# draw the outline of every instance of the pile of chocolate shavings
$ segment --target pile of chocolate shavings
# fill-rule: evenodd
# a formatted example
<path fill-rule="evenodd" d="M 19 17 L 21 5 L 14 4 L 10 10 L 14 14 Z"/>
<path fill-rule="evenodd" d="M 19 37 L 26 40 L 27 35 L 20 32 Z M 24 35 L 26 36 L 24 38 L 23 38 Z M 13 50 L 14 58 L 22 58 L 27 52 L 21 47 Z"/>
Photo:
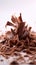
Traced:
<path fill-rule="evenodd" d="M 32 55 L 36 54 L 36 34 L 31 31 L 31 27 L 29 27 L 26 25 L 25 24 L 27 23 L 23 22 L 22 17 L 20 12 L 20 16 L 18 18 L 13 16 L 12 15 L 11 20 L 12 22 L 7 21 L 7 23 L 5 27 L 8 26 L 12 26 L 16 29 L 11 28 L 11 31 L 6 31 L 8 32 L 4 35 L 6 36 L 3 36 L 3 39 L 0 43 L 0 55 L 3 55 L 4 57 L 13 56 L 15 52 L 15 51 L 19 52 L 23 51 L 21 52 L 26 52 L 27 54 L 31 54 Z"/>

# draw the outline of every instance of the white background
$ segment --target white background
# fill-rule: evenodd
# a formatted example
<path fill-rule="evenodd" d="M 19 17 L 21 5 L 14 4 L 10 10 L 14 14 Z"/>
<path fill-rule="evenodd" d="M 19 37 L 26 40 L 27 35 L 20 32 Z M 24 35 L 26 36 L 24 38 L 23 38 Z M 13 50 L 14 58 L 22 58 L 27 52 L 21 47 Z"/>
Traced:
<path fill-rule="evenodd" d="M 1 30 L 4 34 L 5 30 L 6 30 L 4 26 L 9 19 L 10 22 L 11 18 L 11 15 L 14 15 L 19 16 L 20 11 L 22 14 L 23 21 L 27 21 L 25 22 L 30 26 L 32 26 L 32 30 L 36 31 L 36 0 L 0 0 L 0 32 Z"/>

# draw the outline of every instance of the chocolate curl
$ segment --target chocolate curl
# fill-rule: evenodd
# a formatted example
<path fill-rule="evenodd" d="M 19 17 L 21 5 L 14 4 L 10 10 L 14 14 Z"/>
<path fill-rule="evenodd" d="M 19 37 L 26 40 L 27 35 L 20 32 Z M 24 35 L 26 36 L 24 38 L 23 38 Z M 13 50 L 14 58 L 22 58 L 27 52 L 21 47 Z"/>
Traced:
<path fill-rule="evenodd" d="M 14 30 L 12 28 L 11 31 L 13 34 L 14 36 L 16 34 Z"/>
<path fill-rule="evenodd" d="M 8 21 L 7 20 L 7 25 L 6 23 L 5 27 L 8 26 L 12 26 L 17 27 L 15 25 Z"/>
<path fill-rule="evenodd" d="M 19 23 L 23 22 L 22 17 L 20 12 L 20 16 L 18 18 L 18 23 L 21 24 Z"/>
<path fill-rule="evenodd" d="M 11 20 L 14 24 L 15 23 L 19 20 L 16 19 L 18 18 L 13 16 L 12 15 Z"/>
<path fill-rule="evenodd" d="M 21 51 L 24 47 L 24 42 L 20 41 L 16 44 L 16 49 L 17 51 Z"/>
<path fill-rule="evenodd" d="M 29 27 L 29 31 L 31 31 L 31 28 L 33 27 Z"/>

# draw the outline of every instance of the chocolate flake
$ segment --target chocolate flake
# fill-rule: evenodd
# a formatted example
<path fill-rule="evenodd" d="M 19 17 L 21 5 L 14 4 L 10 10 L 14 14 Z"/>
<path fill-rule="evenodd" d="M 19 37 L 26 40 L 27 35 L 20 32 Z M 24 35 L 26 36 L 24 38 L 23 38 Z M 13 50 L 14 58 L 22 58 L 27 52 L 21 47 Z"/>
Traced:
<path fill-rule="evenodd" d="M 28 28 L 28 25 L 25 25 L 25 22 L 24 23 L 22 19 L 21 13 L 20 16 L 18 18 L 13 16 L 13 15 L 11 19 L 12 22 L 10 22 L 9 21 L 7 22 L 6 26 L 10 25 L 9 26 L 12 26 L 15 27 L 15 30 L 11 29 L 11 32 L 12 34 L 11 34 L 11 38 L 7 38 L 6 36 L 4 41 L 0 42 L 0 51 L 3 56 L 7 56 L 10 55 L 11 56 L 15 51 L 20 52 L 24 50 L 24 52 L 26 52 L 27 54 L 32 54 L 35 53 L 36 54 L 36 33 L 35 32 L 34 33 L 31 31 L 31 27 Z M 14 60 L 13 62 L 11 63 L 11 65 L 17 64 L 16 65 L 18 65 L 18 63 L 15 62 Z M 8 33 L 10 33 L 7 31 Z M 17 25 L 16 22 L 17 22 Z M 17 26 L 18 23 L 18 26 Z M 17 31 L 16 30 L 17 29 Z M 14 36 L 12 37 L 12 36 Z M 25 49 L 27 49 L 25 50 Z M 14 24 L 13 23 L 14 23 Z M 16 24 L 16 25 L 15 24 Z M 15 31 L 16 31 L 16 32 Z M 6 34 L 7 35 L 7 34 Z M 33 51 L 33 52 L 32 51 Z M 17 55 L 17 54 L 16 54 Z"/>

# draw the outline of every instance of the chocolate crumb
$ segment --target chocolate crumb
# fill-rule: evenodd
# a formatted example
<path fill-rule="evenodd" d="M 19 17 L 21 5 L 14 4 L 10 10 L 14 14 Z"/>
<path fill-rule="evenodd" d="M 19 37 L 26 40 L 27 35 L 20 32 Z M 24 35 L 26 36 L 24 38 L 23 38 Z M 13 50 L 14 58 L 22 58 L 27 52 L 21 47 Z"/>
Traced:
<path fill-rule="evenodd" d="M 19 65 L 17 61 L 14 61 L 9 64 L 11 65 Z"/>
<path fill-rule="evenodd" d="M 3 62 L 5 60 L 1 59 L 0 61 Z"/>
<path fill-rule="evenodd" d="M 34 62 L 30 62 L 29 65 L 35 65 Z"/>

